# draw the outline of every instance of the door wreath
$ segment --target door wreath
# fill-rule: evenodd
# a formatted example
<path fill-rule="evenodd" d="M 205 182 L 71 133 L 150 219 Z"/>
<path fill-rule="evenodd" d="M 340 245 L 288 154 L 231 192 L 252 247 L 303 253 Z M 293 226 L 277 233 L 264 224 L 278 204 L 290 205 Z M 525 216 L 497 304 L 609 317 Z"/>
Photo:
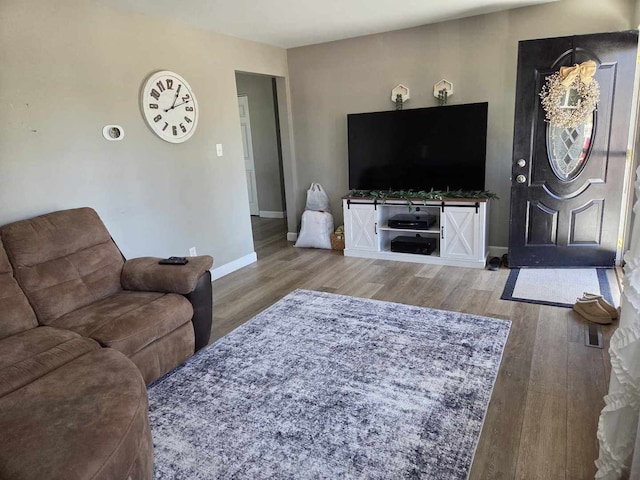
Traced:
<path fill-rule="evenodd" d="M 546 120 L 554 125 L 567 128 L 574 128 L 585 122 L 594 111 L 599 100 L 599 84 L 593 77 L 597 69 L 597 64 L 593 61 L 586 62 L 568 67 L 561 67 L 559 71 L 549 76 L 540 94 L 541 102 L 546 114 Z"/>

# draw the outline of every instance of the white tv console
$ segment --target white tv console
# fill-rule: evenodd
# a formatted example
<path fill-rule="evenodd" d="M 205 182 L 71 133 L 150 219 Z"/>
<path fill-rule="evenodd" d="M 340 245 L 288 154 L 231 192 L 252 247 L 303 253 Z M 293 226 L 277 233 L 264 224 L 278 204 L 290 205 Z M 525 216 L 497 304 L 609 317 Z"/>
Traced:
<path fill-rule="evenodd" d="M 451 199 L 427 201 L 414 200 L 411 212 L 421 212 L 436 215 L 437 221 L 429 230 L 398 229 L 388 227 L 388 219 L 397 214 L 410 213 L 407 201 L 402 199 L 394 200 L 388 199 L 383 202 L 370 198 L 344 196 L 343 203 L 345 238 L 345 256 L 391 260 L 430 264 L 448 265 L 475 268 L 485 268 L 487 253 L 488 199 Z M 430 236 L 437 239 L 438 248 L 429 255 L 392 252 L 390 248 L 391 239 L 400 236 Z"/>

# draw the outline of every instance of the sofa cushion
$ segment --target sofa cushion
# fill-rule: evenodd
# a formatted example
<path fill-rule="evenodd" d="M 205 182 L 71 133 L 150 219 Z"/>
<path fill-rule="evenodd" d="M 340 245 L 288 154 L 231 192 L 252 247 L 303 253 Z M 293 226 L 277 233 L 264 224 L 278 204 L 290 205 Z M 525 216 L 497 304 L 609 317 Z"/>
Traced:
<path fill-rule="evenodd" d="M 111 296 L 67 314 L 53 323 L 55 327 L 70 330 L 87 337 L 97 340 L 101 345 L 119 350 L 127 356 L 131 356 L 156 340 L 175 330 L 182 325 L 190 321 L 193 315 L 193 309 L 189 301 L 180 295 L 148 292 L 121 291 Z"/>
<path fill-rule="evenodd" d="M 124 261 L 122 256 L 96 212 L 88 207 L 56 212 L 10 224 L 2 228 L 2 238 L 17 279 L 35 311 L 39 322 L 46 325 L 67 313 L 111 295 L 120 290 L 120 275 Z"/>
<path fill-rule="evenodd" d="M 122 354 L 112 349 L 100 349 L 82 356 L 29 384 L 0 399 L 0 429 L 2 440 L 0 451 L 0 478 L 18 480 L 64 479 L 69 480 L 92 479 L 96 480 L 125 479 L 133 472 L 145 480 L 152 477 L 152 452 L 147 412 L 148 405 L 145 385 L 135 365 Z"/>
<path fill-rule="evenodd" d="M 13 277 L 13 271 L 8 259 L 1 240 L 0 241 L 0 339 L 4 338 L 29 329 L 35 328 L 38 324 L 36 317 L 24 294 Z"/>
<path fill-rule="evenodd" d="M 5 395 L 43 376 L 61 366 L 89 352 L 100 348 L 99 344 L 93 340 L 82 337 L 75 333 L 50 327 L 42 326 L 25 331 L 4 339 L 0 340 L 0 397 Z"/>

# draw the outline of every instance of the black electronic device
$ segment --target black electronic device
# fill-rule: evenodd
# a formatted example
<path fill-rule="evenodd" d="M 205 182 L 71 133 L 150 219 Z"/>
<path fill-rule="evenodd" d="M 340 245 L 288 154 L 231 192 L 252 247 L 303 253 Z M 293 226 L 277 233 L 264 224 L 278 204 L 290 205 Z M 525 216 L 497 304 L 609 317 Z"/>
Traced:
<path fill-rule="evenodd" d="M 163 259 L 158 262 L 161 265 L 185 265 L 188 263 L 188 259 L 185 257 L 168 257 L 170 258 Z"/>
<path fill-rule="evenodd" d="M 436 223 L 436 216 L 432 214 L 420 213 L 416 213 L 412 214 L 399 214 L 392 217 L 388 220 L 388 225 L 390 228 L 403 229 L 427 230 Z"/>
<path fill-rule="evenodd" d="M 485 190 L 485 175 L 488 102 L 457 105 L 348 115 L 349 188 L 363 190 L 412 190 L 416 191 L 443 190 Z"/>
<path fill-rule="evenodd" d="M 417 235 L 415 236 L 398 236 L 391 240 L 391 251 L 393 252 L 429 255 L 437 248 L 437 235 L 425 236 Z"/>

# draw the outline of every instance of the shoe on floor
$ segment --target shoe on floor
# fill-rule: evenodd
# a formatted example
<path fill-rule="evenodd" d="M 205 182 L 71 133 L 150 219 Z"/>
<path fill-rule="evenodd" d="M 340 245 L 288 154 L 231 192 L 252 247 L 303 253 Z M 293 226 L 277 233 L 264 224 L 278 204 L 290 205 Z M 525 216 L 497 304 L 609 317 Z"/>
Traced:
<path fill-rule="evenodd" d="M 584 292 L 583 296 L 582 298 L 586 300 L 597 300 L 599 304 L 614 320 L 618 318 L 618 310 L 614 306 L 604 299 L 602 295 L 600 295 Z"/>
<path fill-rule="evenodd" d="M 573 310 L 586 319 L 591 322 L 601 324 L 612 324 L 612 316 L 599 304 L 598 299 L 577 299 L 573 307 Z"/>
<path fill-rule="evenodd" d="M 496 271 L 499 269 L 501 261 L 499 257 L 492 257 L 489 261 L 487 265 L 487 269 L 491 271 Z"/>
<path fill-rule="evenodd" d="M 501 258 L 502 267 L 503 265 L 505 268 L 509 268 L 508 259 L 508 254 L 503 254 Z"/>

